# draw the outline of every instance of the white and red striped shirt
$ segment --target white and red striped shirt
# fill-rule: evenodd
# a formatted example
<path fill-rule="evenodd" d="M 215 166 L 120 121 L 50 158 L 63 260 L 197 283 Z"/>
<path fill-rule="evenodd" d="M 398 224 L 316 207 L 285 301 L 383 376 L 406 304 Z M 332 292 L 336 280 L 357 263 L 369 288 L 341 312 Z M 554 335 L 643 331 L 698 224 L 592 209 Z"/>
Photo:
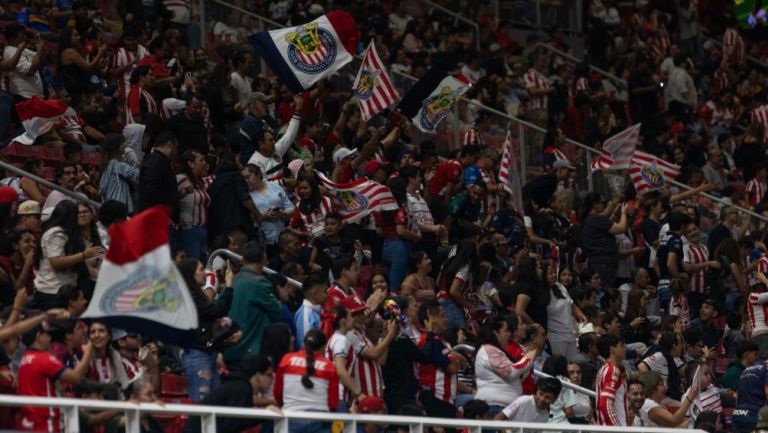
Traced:
<path fill-rule="evenodd" d="M 680 319 L 684 330 L 690 327 L 690 308 L 687 299 L 687 295 L 681 295 L 680 298 L 676 299 L 674 297 L 670 300 L 669 309 L 669 315 L 677 315 Z"/>
<path fill-rule="evenodd" d="M 764 139 L 768 141 L 768 104 L 764 104 L 756 108 L 752 111 L 752 122 L 758 122 L 762 124 L 764 128 Z"/>
<path fill-rule="evenodd" d="M 345 360 L 345 365 L 348 372 L 354 376 L 354 372 L 358 361 L 357 355 L 348 337 L 337 330 L 332 335 L 326 347 L 326 358 L 334 361 L 338 357 L 343 357 Z M 338 390 L 340 396 L 350 397 L 349 390 L 345 390 L 343 384 L 339 383 Z"/>
<path fill-rule="evenodd" d="M 119 47 L 113 57 L 113 68 L 118 68 L 123 67 L 133 62 L 133 65 L 123 73 L 123 79 L 118 81 L 120 97 L 124 98 L 128 95 L 126 89 L 130 89 L 130 78 L 132 71 L 136 68 L 136 63 L 144 57 L 149 54 L 146 48 L 138 43 L 136 53 L 129 52 L 125 47 Z"/>
<path fill-rule="evenodd" d="M 462 146 L 474 145 L 477 146 L 485 146 L 486 144 L 483 138 L 482 133 L 473 128 L 468 129 L 462 137 Z"/>
<path fill-rule="evenodd" d="M 524 83 L 527 90 L 534 89 L 542 89 L 547 90 L 552 89 L 552 83 L 548 78 L 533 68 L 531 68 L 524 75 Z M 548 109 L 548 94 L 542 94 L 540 95 L 529 95 L 527 106 L 527 110 L 531 111 L 539 109 Z"/>
<path fill-rule="evenodd" d="M 128 92 L 128 96 L 126 99 L 126 123 L 129 124 L 136 123 L 133 116 L 147 114 L 147 113 L 158 114 L 158 107 L 153 96 L 138 85 L 132 85 Z M 143 102 L 144 107 L 141 106 Z"/>
<path fill-rule="evenodd" d="M 683 246 L 683 259 L 684 263 L 693 264 L 700 264 L 709 261 L 709 252 L 707 246 L 702 244 L 694 244 L 686 241 Z M 707 294 L 708 292 L 708 286 L 706 278 L 706 269 L 702 269 L 697 271 L 689 272 L 690 278 L 690 291 L 693 292 Z"/>
<path fill-rule="evenodd" d="M 65 133 L 69 134 L 82 144 L 86 144 L 86 138 L 83 132 L 82 128 L 88 124 L 77 114 L 74 116 L 64 116 L 55 124 L 55 129 L 63 129 Z"/>
<path fill-rule="evenodd" d="M 668 33 L 663 29 L 660 28 L 655 35 L 651 37 L 649 42 L 651 47 L 652 51 L 657 58 L 665 58 L 671 44 Z"/>
<path fill-rule="evenodd" d="M 210 204 L 210 197 L 205 187 L 205 183 L 201 181 L 195 186 L 185 174 L 179 174 L 176 176 L 177 182 L 177 189 L 181 197 L 180 202 L 180 225 L 182 229 L 188 229 L 194 227 L 205 227 L 207 223 L 208 208 Z M 187 192 L 190 185 L 192 188 L 192 192 Z"/>
<path fill-rule="evenodd" d="M 453 405 L 458 391 L 458 375 L 448 373 L 434 364 L 417 364 L 417 373 L 419 382 L 422 387 L 426 387 L 433 391 L 436 398 Z M 418 346 L 423 349 L 430 336 L 444 345 L 443 354 L 450 356 L 451 349 L 449 345 L 438 336 L 430 332 L 423 332 L 419 339 Z"/>
<path fill-rule="evenodd" d="M 746 191 L 748 194 L 749 205 L 753 206 L 762 202 L 765 196 L 767 188 L 766 180 L 761 180 L 754 178 L 746 183 Z"/>
<path fill-rule="evenodd" d="M 285 410 L 300 411 L 322 411 L 331 412 L 337 409 L 339 401 L 339 378 L 332 360 L 317 356 L 314 361 L 314 372 L 309 376 L 313 384 L 313 388 L 305 388 L 301 382 L 302 376 L 307 373 L 306 351 L 300 351 L 286 354 L 281 361 L 275 373 L 273 392 L 277 403 Z"/>
<path fill-rule="evenodd" d="M 747 307 L 752 332 L 751 335 L 753 338 L 757 335 L 768 333 L 768 292 L 763 293 L 753 293 L 749 295 Z"/>
<path fill-rule="evenodd" d="M 480 169 L 482 179 L 487 185 L 488 192 L 483 199 L 481 212 L 486 215 L 492 211 L 494 212 L 501 208 L 501 202 L 502 204 L 501 195 L 505 192 L 498 192 L 497 189 L 498 182 L 496 174 L 491 170 Z"/>
<path fill-rule="evenodd" d="M 336 209 L 330 197 L 322 196 L 319 205 L 309 214 L 301 213 L 300 206 L 296 206 L 294 213 L 290 221 L 289 225 L 305 233 L 311 234 L 312 238 L 316 238 L 324 233 L 324 220 L 327 213 Z"/>
<path fill-rule="evenodd" d="M 723 36 L 724 56 L 728 55 L 728 49 L 732 47 L 732 51 L 727 59 L 730 64 L 742 64 L 745 59 L 745 45 L 743 40 L 736 29 L 730 28 L 725 31 Z"/>
<path fill-rule="evenodd" d="M 356 365 L 354 369 L 351 373 L 361 392 L 367 396 L 373 396 L 383 398 L 383 377 L 381 367 L 378 360 L 370 359 L 363 356 L 363 352 L 370 347 L 374 347 L 374 345 L 363 333 L 358 330 L 353 330 L 347 333 L 347 337 L 355 354 L 356 360 Z"/>
<path fill-rule="evenodd" d="M 627 404 L 626 377 L 624 372 L 621 368 L 610 361 L 606 361 L 598 373 L 596 380 L 597 403 L 596 412 L 597 424 L 608 426 L 627 426 Z"/>
<path fill-rule="evenodd" d="M 585 77 L 581 77 L 576 81 L 575 90 L 578 92 L 588 92 L 590 91 L 590 87 L 588 79 Z"/>

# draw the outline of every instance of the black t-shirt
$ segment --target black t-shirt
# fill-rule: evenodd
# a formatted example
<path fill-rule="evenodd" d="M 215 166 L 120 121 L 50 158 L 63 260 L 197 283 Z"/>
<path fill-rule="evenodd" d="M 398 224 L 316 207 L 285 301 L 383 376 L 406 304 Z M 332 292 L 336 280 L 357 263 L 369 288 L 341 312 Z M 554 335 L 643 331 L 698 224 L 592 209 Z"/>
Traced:
<path fill-rule="evenodd" d="M 668 257 L 670 253 L 675 253 L 678 272 L 683 272 L 683 244 L 680 235 L 669 231 L 661 240 L 658 249 L 659 279 L 671 279 L 672 277 L 667 265 Z"/>
<path fill-rule="evenodd" d="M 590 262 L 606 265 L 614 265 L 618 263 L 618 248 L 614 234 L 608 233 L 613 224 L 612 220 L 606 216 L 590 214 L 585 218 L 582 224 L 581 236 L 580 236 L 582 248 Z"/>
<path fill-rule="evenodd" d="M 634 88 L 647 87 L 655 83 L 651 74 L 636 71 L 631 74 L 628 81 L 628 85 L 630 92 L 630 96 L 631 106 L 633 110 L 638 113 L 640 112 L 653 113 L 658 111 L 657 92 L 650 92 L 639 95 L 633 95 Z"/>
<path fill-rule="evenodd" d="M 343 236 L 340 236 L 338 241 L 333 241 L 325 234 L 323 234 L 314 241 L 314 247 L 318 249 L 318 254 L 316 258 L 316 263 L 322 267 L 324 273 L 327 273 L 331 268 L 333 260 L 344 255 L 352 252 L 354 248 L 354 243 L 351 239 L 347 239 Z"/>

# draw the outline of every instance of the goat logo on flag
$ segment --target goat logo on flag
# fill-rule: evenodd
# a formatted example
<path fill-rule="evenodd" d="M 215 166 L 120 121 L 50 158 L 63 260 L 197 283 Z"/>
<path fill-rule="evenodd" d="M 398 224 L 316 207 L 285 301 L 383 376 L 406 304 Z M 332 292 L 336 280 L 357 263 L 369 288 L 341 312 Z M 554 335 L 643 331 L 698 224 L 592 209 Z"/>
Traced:
<path fill-rule="evenodd" d="M 466 91 L 466 87 L 462 85 L 459 81 L 451 77 L 447 78 L 448 79 L 456 81 L 461 87 L 443 86 L 438 93 L 427 98 L 424 102 L 418 118 L 420 123 L 420 129 L 430 131 L 434 131 L 439 123 L 447 116 L 450 108 L 458 102 L 460 96 Z"/>
<path fill-rule="evenodd" d="M 398 93 L 392 84 L 386 69 L 380 59 L 377 52 L 373 41 L 372 40 L 366 49 L 361 66 L 353 83 L 353 87 L 361 115 L 364 121 L 368 121 L 377 114 L 388 108 L 400 98 Z"/>
<path fill-rule="evenodd" d="M 305 73 L 310 74 L 316 74 L 321 73 L 331 66 L 335 60 L 337 53 L 337 48 L 335 40 L 330 33 L 314 22 L 296 28 L 295 31 L 289 33 L 285 38 L 288 43 L 288 58 L 295 67 Z"/>
<path fill-rule="evenodd" d="M 645 182 L 652 188 L 662 188 L 665 183 L 664 177 L 662 172 L 657 165 L 655 161 L 649 163 L 651 164 L 646 163 L 641 166 L 640 174 Z"/>
<path fill-rule="evenodd" d="M 347 212 L 358 212 L 367 209 L 369 202 L 367 198 L 360 194 L 354 191 L 345 191 L 337 193 L 337 197 L 341 203 L 343 203 L 342 208 Z"/>

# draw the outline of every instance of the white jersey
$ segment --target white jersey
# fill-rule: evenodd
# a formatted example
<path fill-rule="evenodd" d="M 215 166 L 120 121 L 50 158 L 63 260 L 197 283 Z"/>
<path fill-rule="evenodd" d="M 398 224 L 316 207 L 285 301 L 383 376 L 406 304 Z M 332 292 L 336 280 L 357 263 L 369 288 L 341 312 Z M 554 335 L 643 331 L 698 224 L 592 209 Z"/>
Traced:
<path fill-rule="evenodd" d="M 751 293 L 748 298 L 748 310 L 750 323 L 752 331 L 752 337 L 768 332 L 768 293 Z"/>

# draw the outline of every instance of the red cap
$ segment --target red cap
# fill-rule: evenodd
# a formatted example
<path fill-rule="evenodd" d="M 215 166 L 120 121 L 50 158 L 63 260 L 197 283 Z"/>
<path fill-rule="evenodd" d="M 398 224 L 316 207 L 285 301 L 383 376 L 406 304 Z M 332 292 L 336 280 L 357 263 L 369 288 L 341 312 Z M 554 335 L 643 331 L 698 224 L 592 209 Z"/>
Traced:
<path fill-rule="evenodd" d="M 0 204 L 4 204 L 11 203 L 18 201 L 19 196 L 17 191 L 13 187 L 4 186 L 0 188 Z"/>
<path fill-rule="evenodd" d="M 347 309 L 350 313 L 354 313 L 363 311 L 366 309 L 366 305 L 359 300 L 355 295 L 345 297 L 341 302 L 341 305 Z"/>
<path fill-rule="evenodd" d="M 680 123 L 675 123 L 671 128 L 671 132 L 675 134 L 678 134 L 684 131 L 685 129 L 684 125 L 683 125 Z"/>
<path fill-rule="evenodd" d="M 375 160 L 371 160 L 365 165 L 364 170 L 364 174 L 366 177 L 370 177 L 380 168 L 385 167 L 389 165 L 389 163 L 385 161 Z"/>
<path fill-rule="evenodd" d="M 368 396 L 359 401 L 358 405 L 358 409 L 360 413 L 369 413 L 380 412 L 385 411 L 385 404 L 382 398 L 372 396 Z"/>

